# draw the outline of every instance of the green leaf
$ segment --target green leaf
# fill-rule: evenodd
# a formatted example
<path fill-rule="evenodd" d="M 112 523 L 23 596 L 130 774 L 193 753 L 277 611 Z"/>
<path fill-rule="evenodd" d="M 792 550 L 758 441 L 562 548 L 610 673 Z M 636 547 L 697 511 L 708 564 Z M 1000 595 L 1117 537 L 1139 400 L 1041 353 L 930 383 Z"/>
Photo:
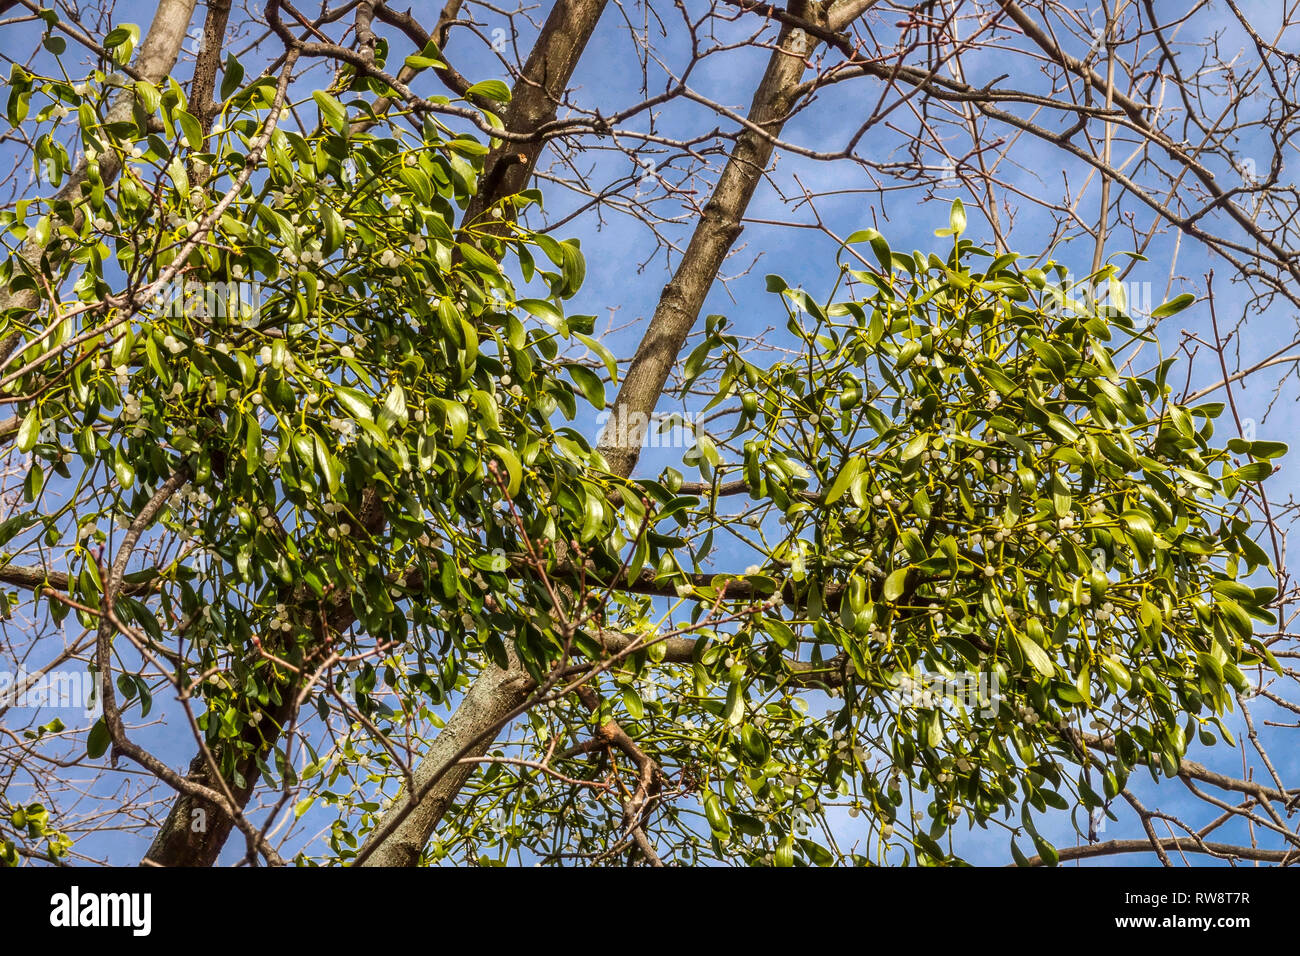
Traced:
<path fill-rule="evenodd" d="M 589 491 L 585 495 L 585 507 L 582 518 L 582 526 L 580 537 L 581 541 L 588 541 L 601 531 L 604 523 L 605 513 L 604 505 L 600 499 Z"/>
<path fill-rule="evenodd" d="M 123 44 L 132 39 L 132 32 L 131 25 L 126 25 L 115 28 L 109 32 L 102 42 L 105 49 L 112 49 Z M 136 27 L 136 32 L 138 36 L 138 27 Z"/>
<path fill-rule="evenodd" d="M 490 79 L 473 84 L 466 92 L 468 97 L 481 96 L 504 104 L 510 102 L 511 96 L 510 88 L 502 81 L 497 79 Z"/>
<path fill-rule="evenodd" d="M 442 61 L 432 57 L 417 55 L 411 55 L 406 57 L 404 61 L 405 65 L 414 70 L 418 70 L 430 68 L 445 68 L 447 64 Z"/>
<path fill-rule="evenodd" d="M 500 460 L 505 467 L 507 474 L 507 493 L 512 497 L 517 494 L 522 483 L 522 471 L 519 459 L 515 453 L 501 445 L 491 445 L 492 451 Z"/>
<path fill-rule="evenodd" d="M 886 601 L 896 601 L 904 592 L 907 577 L 910 567 L 902 567 L 891 572 L 886 579 L 883 588 L 883 596 Z"/>
<path fill-rule="evenodd" d="M 1121 518 L 1130 536 L 1134 541 L 1143 555 L 1148 556 L 1152 554 L 1155 546 L 1153 529 L 1151 519 L 1144 513 L 1137 511 L 1126 511 Z"/>
<path fill-rule="evenodd" d="M 887 241 L 878 231 L 873 228 L 856 231 L 848 237 L 845 244 L 851 244 L 863 241 L 868 241 L 881 266 L 882 272 L 887 275 L 893 270 L 893 254 Z"/>
<path fill-rule="evenodd" d="M 633 688 L 628 687 L 624 691 L 622 697 L 624 706 L 630 716 L 635 720 L 641 720 L 644 716 L 644 705 L 640 697 Z"/>
<path fill-rule="evenodd" d="M 245 72 L 243 67 L 233 54 L 228 54 L 224 65 L 223 76 L 220 92 L 220 96 L 222 100 L 228 99 L 239 87 L 243 79 Z"/>
<path fill-rule="evenodd" d="M 160 104 L 161 97 L 159 91 L 153 84 L 143 80 L 137 80 L 134 84 L 134 89 L 136 96 L 146 113 L 151 114 L 156 112 Z"/>
<path fill-rule="evenodd" d="M 554 304 L 546 300 L 536 299 L 517 300 L 517 305 L 565 335 L 568 335 L 568 328 L 561 310 Z"/>
<path fill-rule="evenodd" d="M 617 361 L 610 349 L 593 337 L 577 331 L 574 337 L 594 352 L 603 362 L 612 382 L 618 382 L 618 370 Z"/>
<path fill-rule="evenodd" d="M 604 382 L 597 374 L 587 367 L 574 363 L 565 363 L 564 367 L 569 373 L 593 407 L 599 410 L 606 408 L 607 401 Z"/>
<path fill-rule="evenodd" d="M 41 421 L 38 409 L 34 406 L 24 418 L 16 437 L 16 446 L 19 451 L 25 453 L 30 451 L 36 444 L 40 431 Z"/>
<path fill-rule="evenodd" d="M 585 260 L 576 239 L 568 239 L 560 244 L 563 256 L 562 273 L 565 281 L 562 289 L 557 293 L 562 297 L 566 298 L 574 294 L 581 286 L 585 278 Z"/>
<path fill-rule="evenodd" d="M 1034 669 L 1044 676 L 1049 678 L 1055 676 L 1055 669 L 1050 657 L 1044 649 L 1036 643 L 1025 633 L 1017 631 L 1016 636 L 1019 646 Z"/>
<path fill-rule="evenodd" d="M 31 513 L 14 515 L 0 523 L 0 546 L 6 544 L 19 533 L 37 522 L 39 517 Z"/>
<path fill-rule="evenodd" d="M 492 573 L 501 573 L 509 568 L 509 559 L 502 553 L 498 551 L 490 554 L 478 555 L 471 558 L 471 564 L 480 569 Z"/>
<path fill-rule="evenodd" d="M 443 409 L 446 419 L 446 424 L 450 428 L 452 437 L 452 447 L 458 447 L 463 444 L 467 436 L 469 420 L 467 411 L 463 405 L 446 400 L 439 400 L 439 405 Z"/>
<path fill-rule="evenodd" d="M 953 235 L 959 235 L 964 232 L 967 226 L 967 219 L 962 201 L 958 198 L 953 201 L 950 211 L 950 226 Z"/>
<path fill-rule="evenodd" d="M 824 500 L 825 504 L 832 504 L 844 495 L 855 477 L 861 473 L 865 463 L 863 458 L 857 457 L 849 461 L 841 470 L 826 492 Z"/>
<path fill-rule="evenodd" d="M 174 116 L 179 125 L 186 144 L 190 149 L 199 150 L 203 148 L 203 139 L 202 130 L 198 119 L 191 114 L 184 110 L 174 110 Z"/>
<path fill-rule="evenodd" d="M 335 390 L 335 399 L 355 418 L 362 421 L 373 421 L 371 398 L 363 393 L 355 389 L 339 385 Z"/>
<path fill-rule="evenodd" d="M 459 136 L 447 142 L 447 147 L 461 155 L 475 157 L 486 155 L 491 150 L 486 145 L 468 136 Z"/>
<path fill-rule="evenodd" d="M 1183 293 L 1158 307 L 1151 314 L 1152 318 L 1160 319 L 1174 315 L 1184 310 L 1195 301 L 1195 296 L 1190 293 Z"/>
<path fill-rule="evenodd" d="M 1289 446 L 1285 442 L 1257 440 L 1249 443 L 1249 451 L 1252 456 L 1261 459 L 1272 459 L 1280 457 L 1286 454 Z"/>
<path fill-rule="evenodd" d="M 318 105 L 322 116 L 330 126 L 334 127 L 338 132 L 346 134 L 348 130 L 347 112 L 345 107 L 336 99 L 328 93 L 319 90 L 312 93 L 312 97 Z"/>
<path fill-rule="evenodd" d="M 397 382 L 385 397 L 379 415 L 377 423 L 382 430 L 387 431 L 395 424 L 399 424 L 404 427 L 409 421 L 404 388 Z"/>
<path fill-rule="evenodd" d="M 1059 855 L 1056 849 L 1047 841 L 1036 834 L 1032 834 L 1032 839 L 1035 847 L 1044 865 L 1051 867 L 1057 866 L 1059 861 Z"/>
<path fill-rule="evenodd" d="M 1122 314 L 1128 315 L 1127 302 L 1127 295 L 1123 283 L 1113 274 L 1108 277 L 1108 289 L 1107 304 L 1117 310 Z"/>
<path fill-rule="evenodd" d="M 745 718 L 745 701 L 743 683 L 739 681 L 734 681 L 729 686 L 728 695 L 724 711 L 724 718 L 730 726 L 738 726 Z"/>
<path fill-rule="evenodd" d="M 104 717 L 100 717 L 93 726 L 87 738 L 87 756 L 93 759 L 98 759 L 106 752 L 111 741 L 111 736 Z"/>
<path fill-rule="evenodd" d="M 899 536 L 899 542 L 915 563 L 927 558 L 927 550 L 920 536 L 915 530 L 907 529 Z"/>
<path fill-rule="evenodd" d="M 341 468 L 339 462 L 330 453 L 327 446 L 320 436 L 313 432 L 312 437 L 316 461 L 331 493 L 335 493 L 339 490 L 341 477 Z"/>
<path fill-rule="evenodd" d="M 190 187 L 189 179 L 185 164 L 179 156 L 169 163 L 167 169 L 169 175 L 177 191 L 183 195 L 188 194 Z"/>
<path fill-rule="evenodd" d="M 1256 461 L 1240 467 L 1235 472 L 1236 477 L 1243 482 L 1257 482 L 1269 477 L 1273 471 L 1273 466 L 1266 461 Z"/>
<path fill-rule="evenodd" d="M 788 649 L 794 646 L 797 641 L 796 635 L 785 622 L 779 619 L 768 618 L 763 621 L 762 627 L 782 649 Z"/>
<path fill-rule="evenodd" d="M 1253 626 L 1247 613 L 1237 602 L 1225 597 L 1220 597 L 1216 602 L 1233 631 L 1244 640 L 1249 640 L 1253 635 Z"/>
<path fill-rule="evenodd" d="M 710 436 L 701 431 L 697 436 L 696 441 L 696 445 L 700 453 L 710 466 L 717 468 L 721 463 L 721 456 L 716 444 Z"/>
<path fill-rule="evenodd" d="M 713 832 L 721 836 L 727 835 L 729 828 L 726 815 L 716 794 L 709 792 L 704 796 L 703 801 L 706 818 Z"/>
<path fill-rule="evenodd" d="M 34 461 L 25 479 L 23 488 L 25 500 L 29 503 L 34 502 L 40 494 L 44 486 L 45 477 L 44 472 L 39 462 Z"/>
<path fill-rule="evenodd" d="M 129 488 L 134 484 L 135 471 L 133 467 L 125 460 L 120 449 L 115 452 L 114 468 L 117 479 L 123 488 Z"/>

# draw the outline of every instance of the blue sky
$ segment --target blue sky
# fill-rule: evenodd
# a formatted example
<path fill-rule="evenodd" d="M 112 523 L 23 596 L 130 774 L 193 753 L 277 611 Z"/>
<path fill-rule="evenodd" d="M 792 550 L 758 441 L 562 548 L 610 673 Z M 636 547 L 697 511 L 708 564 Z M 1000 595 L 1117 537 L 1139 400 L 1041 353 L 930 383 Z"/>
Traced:
<path fill-rule="evenodd" d="M 771 271 L 820 298 L 835 280 L 835 243 L 820 232 L 776 224 L 813 221 L 807 209 L 792 210 L 769 182 L 758 189 L 736 252 L 722 271 L 737 278 L 714 287 L 702 312 L 727 314 L 739 335 L 783 326 L 785 310 L 764 288 L 763 276 Z M 992 243 L 992 232 L 978 214 L 979 199 L 962 185 L 935 191 L 872 192 L 873 182 L 857 165 L 844 161 L 826 163 L 784 153 L 777 158 L 773 178 L 788 192 L 796 181 L 813 193 L 856 190 L 818 199 L 816 207 L 826 226 L 842 237 L 869 225 L 880 229 L 896 249 L 937 249 L 948 240 L 935 239 L 932 231 L 947 224 L 948 203 L 960 196 L 971 215 L 970 239 Z M 642 223 L 614 212 L 600 224 L 590 213 L 567 224 L 557 235 L 580 238 L 587 261 L 587 282 L 567 307 L 571 312 L 595 314 L 599 333 L 612 310 L 621 329 L 607 333 L 605 342 L 617 355 L 630 355 L 678 256 L 652 255 L 653 237 Z M 642 98 L 626 25 L 611 7 L 573 78 L 579 100 L 608 114 Z M 1145 251 L 1151 262 L 1138 265 L 1127 278 L 1153 284 L 1155 305 L 1183 291 L 1205 292 L 1205 272 L 1215 269 L 1221 321 L 1241 299 L 1224 262 L 1166 231 Z M 824 150 L 840 144 L 881 94 L 878 81 L 860 79 L 822 91 L 816 102 L 787 125 L 783 138 Z M 708 58 L 692 74 L 692 86 L 702 94 L 743 114 L 767 60 L 767 51 L 744 48 Z M 1076 190 L 1089 174 L 1085 167 L 1037 140 L 1022 136 L 1012 164 L 1000 170 L 1012 187 L 1034 196 L 1057 195 L 1067 180 Z M 1241 417 L 1254 423 L 1255 438 L 1289 441 L 1293 387 L 1268 415 L 1270 372 L 1235 393 Z M 1281 304 L 1251 319 L 1250 332 L 1236 343 L 1235 363 L 1249 365 L 1295 338 L 1298 318 Z M 671 135 L 701 134 L 726 122 L 699 104 L 677 101 L 664 106 L 654 121 Z M 462 74 L 475 80 L 506 76 L 489 50 L 460 32 L 446 51 Z M 1016 216 L 1011 248 L 1035 253 L 1052 225 L 1041 208 L 1006 194 Z M 177 766 L 193 756 L 190 733 L 174 721 L 148 730 L 141 740 Z M 1200 302 L 1162 325 L 1158 333 L 1166 354 L 1176 347 L 1183 328 L 1208 336 L 1208 308 Z M 597 183 L 630 173 L 631 162 L 621 154 L 589 150 L 576 157 Z M 976 832 L 962 841 L 972 862 L 1001 863 L 1008 859 L 1005 835 Z M 962 61 L 968 81 L 977 86 L 1006 71 L 1005 56 L 976 52 Z M 883 162 L 904 159 L 900 135 L 878 127 L 868 138 L 870 159 Z M 40 32 L 24 25 L 0 33 L 0 51 L 25 59 Z M 1081 275 L 1089 271 L 1092 243 L 1078 240 L 1051 253 Z M 694 220 L 671 198 L 660 212 L 683 220 L 662 230 L 667 238 L 684 246 Z M 542 181 L 550 217 L 564 217 L 580 198 Z M 1219 748 L 1213 753 L 1192 755 L 1226 773 L 1240 774 L 1241 751 Z M 153 5 L 125 1 L 117 6 L 116 22 L 136 22 L 146 29 Z M 666 449 L 644 455 L 639 473 L 651 476 L 666 463 L 680 465 L 680 450 Z M 1291 455 L 1269 486 L 1274 498 L 1286 499 L 1296 488 Z M 672 36 L 660 42 L 666 61 L 680 69 L 687 54 L 671 21 Z M 1193 368 L 1192 390 L 1219 379 L 1219 367 L 1202 356 Z M 1279 745 L 1271 754 L 1284 778 L 1300 769 L 1294 749 Z M 1159 786 L 1160 806 L 1191 813 L 1196 801 L 1167 798 L 1178 785 Z M 1105 837 L 1141 835 L 1130 813 L 1108 826 Z M 120 860 L 138 855 L 135 837 L 122 837 L 105 850 Z M 1095 220 L 1098 193 L 1095 179 L 1079 206 L 1084 219 Z M 1277 14 L 1273 3 L 1247 3 L 1261 29 Z M 1266 163 L 1264 140 L 1244 139 L 1239 153 Z M 1067 820 L 1042 826 L 1064 845 L 1074 842 Z M 1154 805 L 1157 789 L 1133 776 L 1138 797 Z M 720 561 L 748 565 L 749 555 L 723 550 Z M 753 20 L 729 27 L 730 39 L 747 36 Z M 1135 854 L 1109 861 L 1112 865 L 1151 862 Z M 484 13 L 485 33 L 506 23 Z M 1116 235 L 1109 254 L 1125 250 L 1124 235 Z M 849 834 L 857 824 L 845 817 L 836 825 Z M 662 74 L 651 74 L 651 93 L 664 83 Z M 102 797 L 117 778 L 111 774 L 100 784 Z M 175 75 L 185 80 L 191 63 L 187 58 Z M 1258 709 L 1257 722 L 1280 716 Z M 705 189 L 713 177 L 706 173 L 695 185 Z M 1170 262 L 1178 263 L 1168 296 Z M 527 50 L 532 37 L 520 35 L 519 48 Z M 1227 36 L 1224 45 L 1241 44 L 1242 36 Z M 393 48 L 407 53 L 406 41 L 397 39 Z M 433 93 L 431 78 L 416 88 Z M 953 151 L 960 156 L 967 148 L 954 140 Z M 594 443 L 596 425 L 583 423 Z M 1031 86 L 1035 78 L 1017 76 L 1015 80 Z M 630 125 L 646 130 L 645 116 Z M 241 854 L 233 839 L 227 855 Z"/>

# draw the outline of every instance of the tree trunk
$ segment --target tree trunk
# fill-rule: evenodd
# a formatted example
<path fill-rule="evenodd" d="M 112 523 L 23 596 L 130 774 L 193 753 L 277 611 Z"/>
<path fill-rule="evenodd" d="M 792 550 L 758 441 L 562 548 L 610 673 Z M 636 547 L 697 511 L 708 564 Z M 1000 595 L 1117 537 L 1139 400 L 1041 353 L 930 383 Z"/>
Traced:
<path fill-rule="evenodd" d="M 748 128 L 739 135 L 727 163 L 704 209 L 676 271 L 664 288 L 654 314 L 639 345 L 597 445 L 615 476 L 628 477 L 637 463 L 649 417 L 657 405 L 669 373 L 681 351 L 726 256 L 742 231 L 741 220 L 773 153 L 772 140 Z M 814 43 L 805 31 L 785 26 L 749 109 L 748 120 L 772 137 L 779 136 Z"/>
<path fill-rule="evenodd" d="M 496 730 L 524 700 L 535 685 L 522 668 L 512 667 L 509 671 L 490 665 L 473 683 L 461 703 L 414 772 L 414 793 L 423 795 L 403 818 L 389 810 L 363 846 L 362 866 L 414 866 L 439 822 L 475 768 L 475 764 L 459 760 L 483 756 L 495 741 Z"/>

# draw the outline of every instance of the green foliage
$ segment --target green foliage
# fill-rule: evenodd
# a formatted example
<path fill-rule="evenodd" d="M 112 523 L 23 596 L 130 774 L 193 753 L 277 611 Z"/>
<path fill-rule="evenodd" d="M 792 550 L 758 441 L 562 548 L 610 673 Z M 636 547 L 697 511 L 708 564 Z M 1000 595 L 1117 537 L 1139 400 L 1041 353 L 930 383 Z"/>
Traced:
<path fill-rule="evenodd" d="M 601 629 L 641 636 L 643 643 L 596 677 L 597 713 L 566 697 L 517 721 L 510 753 L 478 770 L 427 857 L 499 862 L 512 854 L 595 861 L 628 852 L 613 755 L 569 745 L 614 718 L 663 771 L 646 828 L 666 858 L 794 865 L 884 861 L 951 862 L 954 824 L 1001 825 L 1051 859 L 1033 812 L 1104 807 L 1137 768 L 1174 775 L 1191 740 L 1232 740 L 1222 720 L 1251 668 L 1276 665 L 1253 633 L 1275 594 L 1246 582 L 1270 561 L 1254 540 L 1243 494 L 1285 449 L 1274 442 L 1212 442 L 1219 406 L 1173 403 L 1166 359 L 1145 375 L 1122 374 L 1122 353 L 1143 337 L 1123 308 L 1079 302 L 1055 262 L 1029 269 L 963 240 L 965 210 L 950 210 L 948 255 L 896 252 L 872 229 L 851 237 L 828 304 L 772 275 L 795 355 L 767 368 L 752 364 L 719 315 L 684 364 L 685 381 L 717 381 L 708 409 L 737 399 L 730 435 L 698 433 L 685 461 L 714 492 L 684 495 L 679 471 L 632 482 L 612 478 L 573 422 L 605 407 L 617 364 L 584 317 L 563 312 L 586 274 L 580 245 L 527 231 L 508 216 L 458 231 L 457 217 L 477 189 L 485 145 L 425 117 L 418 135 L 394 124 L 355 133 L 384 89 L 368 80 L 296 104 L 321 120 L 313 132 L 267 131 L 275 83 L 243 80 L 236 60 L 227 60 L 220 115 L 207 136 L 177 84 L 132 83 L 132 119 L 108 123 L 106 76 L 80 86 L 13 67 L 7 117 L 42 124 L 75 115 L 82 148 L 122 166 L 110 183 L 94 163 L 78 199 L 19 204 L 2 222 L 12 238 L 45 243 L 46 255 L 0 263 L 0 278 L 40 302 L 0 316 L 20 344 L 0 386 L 17 406 L 16 450 L 32 455 L 23 505 L 0 529 L 10 561 L 63 565 L 73 605 L 48 598 L 48 615 L 96 627 L 106 581 L 97 549 L 134 525 L 151 555 L 113 602 L 119 629 L 147 651 L 184 647 L 178 679 L 195 702 L 198 724 L 237 787 L 251 765 L 275 785 L 300 786 L 299 816 L 318 803 L 340 814 L 328 840 L 333 858 L 347 861 L 402 778 L 374 732 L 442 724 L 437 710 L 512 647 L 534 678 L 571 659 L 602 660 Z M 322 725 L 341 715 L 346 731 L 297 770 L 276 733 L 299 693 Z M 899 677 L 979 675 L 997 696 L 969 706 L 901 692 Z M 841 848 L 824 819 L 836 805 L 867 818 L 869 839 Z M 47 131 L 34 136 L 36 160 L 58 185 L 71 163 Z M 757 563 L 745 572 L 718 564 L 714 537 L 737 536 Z M 750 496 L 744 518 L 720 517 L 716 488 L 739 478 Z M 152 706 L 148 681 L 123 672 L 116 683 L 127 709 Z M 30 838 L 47 837 L 41 808 L 6 809 Z M 655 635 L 694 638 L 694 653 L 669 659 Z M 584 612 L 571 627 L 556 612 L 557 582 Z M 559 736 L 558 778 L 534 766 Z M 87 737 L 94 759 L 111 743 L 102 721 Z M 471 87 L 477 100 L 506 101 L 501 83 Z M 124 28 L 106 46 L 129 54 L 139 32 Z M 1182 295 L 1157 311 L 1169 315 L 1191 303 Z"/>
<path fill-rule="evenodd" d="M 34 855 L 53 861 L 59 861 L 67 855 L 72 846 L 72 841 L 65 833 L 51 826 L 49 811 L 40 803 L 21 805 L 11 804 L 0 795 L 0 867 L 12 867 L 20 865 L 23 857 L 20 847 Z"/>
<path fill-rule="evenodd" d="M 156 643 L 180 624 L 194 672 L 211 674 L 196 690 L 200 726 L 235 780 L 243 757 L 284 770 L 284 754 L 262 755 L 258 723 L 278 716 L 294 676 L 322 660 L 325 627 L 346 631 L 339 653 L 385 645 L 435 701 L 455 685 L 466 660 L 486 659 L 551 600 L 542 584 L 511 580 L 501 555 L 520 551 L 515 528 L 501 518 L 506 496 L 531 516 L 527 529 L 539 537 L 622 543 L 611 512 L 587 507 L 603 493 L 587 442 L 563 422 L 604 388 L 583 368 L 567 383 L 558 346 L 571 334 L 590 331 L 590 320 L 564 316 L 560 302 L 579 287 L 585 265 L 577 244 L 512 228 L 506 233 L 455 232 L 457 214 L 475 189 L 482 150 L 429 119 L 420 134 L 352 135 L 347 114 L 369 106 L 315 93 L 323 124 L 308 136 L 281 129 L 264 136 L 275 85 L 264 80 L 231 92 L 207 144 L 178 87 L 135 83 L 132 121 L 104 124 L 108 91 L 28 75 L 25 89 L 47 96 L 46 118 L 74 110 L 89 157 L 112 155 L 123 167 L 115 184 L 91 176 L 76 207 L 60 201 L 28 226 L 29 202 L 4 224 L 16 240 L 51 237 L 50 252 L 33 265 L 14 255 L 1 267 L 14 292 L 37 291 L 41 309 L 10 309 L 2 334 L 22 337 L 3 392 L 22 397 L 16 448 L 32 454 L 26 509 L 10 557 L 46 545 L 68 569 L 81 623 L 92 627 L 104 586 L 95 548 L 135 520 L 169 479 L 179 485 L 143 530 L 145 543 L 166 537 L 182 545 L 127 583 L 150 588 L 148 601 L 117 596 L 118 618 Z M 540 674 L 560 646 L 532 625 L 517 646 L 524 661 Z M 73 504 L 51 508 L 45 476 L 58 479 Z M 538 289 L 517 303 L 509 262 Z M 87 743 L 92 758 L 105 753 L 108 732 L 101 720 Z M 245 175 L 265 142 L 265 172 Z M 361 715 L 376 711 L 363 689 L 356 699 Z M 69 608 L 51 598 L 48 612 L 60 621 Z M 332 699 L 327 685 L 316 700 L 324 712 Z M 374 684 L 372 662 L 360 682 Z"/>
<path fill-rule="evenodd" d="M 860 295 L 821 304 L 772 275 L 767 287 L 786 301 L 789 332 L 803 353 L 765 369 L 750 364 L 720 317 L 710 317 L 707 338 L 686 361 L 687 378 L 713 373 L 720 384 L 710 406 L 743 397 L 733 432 L 697 458 L 706 484 L 741 475 L 752 500 L 746 516 L 718 519 L 715 501 L 671 498 L 680 476 L 641 485 L 682 539 L 697 542 L 748 526 L 762 565 L 677 590 L 694 605 L 695 663 L 657 667 L 650 653 L 617 669 L 609 686 L 614 716 L 665 767 L 679 767 L 704 816 L 682 805 L 664 810 L 651 839 L 683 862 L 712 857 L 760 863 L 953 862 L 954 826 L 1003 827 L 1050 862 L 1056 852 L 1038 833 L 1034 816 L 1052 810 L 1098 811 L 1115 798 L 1135 769 L 1174 776 L 1191 740 L 1233 742 L 1223 719 L 1251 669 L 1278 666 L 1253 632 L 1253 619 L 1272 624 L 1273 589 L 1243 582 L 1270 561 L 1254 540 L 1243 487 L 1266 476 L 1285 446 L 1234 439 L 1225 450 L 1211 440 L 1220 404 L 1183 407 L 1171 400 L 1166 360 L 1148 376 L 1122 374 L 1123 354 L 1143 338 L 1123 309 L 1086 302 L 1056 263 L 1026 269 L 957 238 L 949 256 L 896 253 L 872 230 L 849 240 L 869 247 L 875 263 L 840 270 Z M 495 766 L 484 778 L 478 807 L 451 828 L 501 852 L 524 846 L 545 858 L 596 858 L 609 847 L 600 807 L 536 776 Z M 836 805 L 869 820 L 869 837 L 856 847 L 841 847 L 825 818 Z M 572 718 L 550 712 L 531 722 L 539 754 L 554 735 L 577 735 Z M 624 627 L 653 629 L 649 604 L 624 607 Z M 806 713 L 817 697 L 835 704 L 822 719 Z M 719 465 L 718 446 L 742 449 L 737 461 Z M 657 567 L 648 545 L 633 560 Z M 950 236 L 965 224 L 954 212 Z"/>
<path fill-rule="evenodd" d="M 1170 400 L 1166 361 L 1149 378 L 1120 375 L 1118 353 L 1140 337 L 1128 314 L 1072 300 L 1063 266 L 1024 269 L 958 239 L 949 258 L 895 252 L 870 230 L 849 240 L 870 245 L 880 267 L 842 269 L 867 295 L 821 307 L 777 278 L 768 281 L 790 304 L 789 329 L 806 354 L 770 369 L 754 369 L 730 344 L 721 351 L 722 381 L 760 394 L 758 411 L 739 424 L 749 494 L 781 514 L 781 531 L 765 541 L 766 574 L 791 580 L 794 598 L 782 621 L 757 619 L 728 642 L 757 695 L 779 684 L 764 637 L 785 649 L 793 631 L 815 660 L 842 657 L 852 669 L 842 706 L 825 728 L 835 745 L 804 765 L 802 796 L 844 789 L 885 828 L 908 832 L 918 861 L 945 858 L 940 842 L 962 811 L 981 826 L 1018 804 L 1026 831 L 1036 840 L 1029 810 L 1068 805 L 1099 806 L 1103 799 L 1069 769 L 1085 761 L 1101 773 L 1106 799 L 1113 797 L 1136 766 L 1174 775 L 1190 739 L 1232 739 L 1220 718 L 1247 683 L 1243 669 L 1274 662 L 1254 635 L 1251 617 L 1272 624 L 1273 590 L 1239 582 L 1269 560 L 1254 541 L 1239 491 L 1272 471 L 1266 462 L 1239 464 L 1210 440 L 1220 404 L 1183 408 Z M 994 674 L 1002 698 L 994 713 L 935 700 L 901 708 L 890 703 L 895 674 Z M 765 800 L 782 768 L 801 762 L 788 753 L 773 756 L 761 774 L 739 762 L 723 779 Z M 931 799 L 920 820 L 902 813 L 905 782 Z M 1237 441 L 1232 449 L 1262 458 L 1281 450 Z M 952 235 L 965 220 L 954 212 Z"/>

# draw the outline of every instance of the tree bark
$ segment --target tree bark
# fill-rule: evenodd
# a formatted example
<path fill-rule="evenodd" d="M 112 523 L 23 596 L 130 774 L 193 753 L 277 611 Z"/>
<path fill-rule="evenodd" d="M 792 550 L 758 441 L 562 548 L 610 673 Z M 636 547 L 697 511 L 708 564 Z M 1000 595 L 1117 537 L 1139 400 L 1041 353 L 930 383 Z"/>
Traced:
<path fill-rule="evenodd" d="M 492 729 L 505 721 L 516 707 L 523 703 L 534 684 L 522 668 L 513 666 L 509 671 L 490 665 L 476 680 L 413 774 L 414 786 L 410 792 L 424 795 L 400 819 L 390 810 L 363 846 L 362 866 L 415 866 L 439 822 L 475 768 L 473 759 L 483 756 L 495 741 Z"/>
<path fill-rule="evenodd" d="M 748 128 L 739 135 L 727 163 L 704 209 L 675 273 L 664 288 L 654 314 L 637 349 L 597 444 L 613 474 L 628 478 L 637 462 L 650 416 L 726 256 L 743 230 L 741 220 L 773 154 L 773 138 L 779 137 L 816 41 L 805 31 L 786 24 L 782 30 L 763 77 L 753 97 L 747 119 L 769 136 Z M 797 4 L 800 16 L 820 25 L 838 29 L 828 18 L 822 4 L 814 1 Z"/>
<path fill-rule="evenodd" d="M 213 120 L 219 108 L 213 98 L 217 70 L 224 41 L 232 0 L 208 0 L 201 47 L 197 60 L 189 97 L 191 112 L 199 119 L 204 137 L 203 151 L 207 150 L 207 141 Z"/>

